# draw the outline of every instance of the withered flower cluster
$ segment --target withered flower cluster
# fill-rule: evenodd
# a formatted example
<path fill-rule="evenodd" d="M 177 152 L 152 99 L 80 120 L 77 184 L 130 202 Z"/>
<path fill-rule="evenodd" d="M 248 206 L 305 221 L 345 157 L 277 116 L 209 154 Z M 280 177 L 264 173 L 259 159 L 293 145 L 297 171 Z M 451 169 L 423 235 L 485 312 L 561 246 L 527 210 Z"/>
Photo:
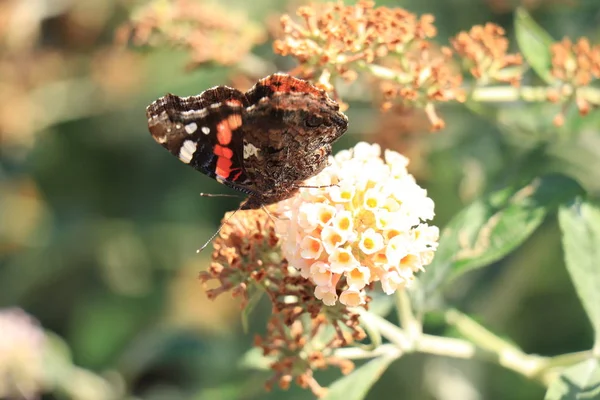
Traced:
<path fill-rule="evenodd" d="M 248 20 L 244 14 L 234 13 L 231 9 L 222 7 L 215 3 L 189 0 L 177 0 L 166 2 L 158 0 L 144 5 L 137 11 L 129 24 L 122 27 L 118 35 L 118 41 L 125 42 L 131 39 L 134 45 L 160 46 L 165 45 L 185 48 L 191 55 L 190 67 L 195 67 L 202 63 L 213 62 L 224 65 L 230 65 L 238 62 L 249 53 L 253 46 L 265 40 L 265 30 Z"/>
<path fill-rule="evenodd" d="M 402 60 L 386 61 L 393 69 L 406 70 L 407 74 L 399 75 L 393 80 L 382 80 L 380 85 L 385 101 L 382 105 L 382 109 L 389 110 L 396 103 L 423 108 L 431 124 L 432 130 L 439 130 L 445 128 L 445 122 L 437 114 L 434 103 L 439 102 L 455 101 L 464 102 L 466 98 L 465 91 L 461 88 L 462 78 L 457 69 L 452 66 L 452 54 L 449 48 L 443 47 L 439 48 L 431 45 L 431 43 L 424 43 L 423 47 L 406 53 Z M 402 82 L 398 82 L 399 78 Z"/>
<path fill-rule="evenodd" d="M 374 1 L 360 1 L 355 5 L 346 6 L 341 3 L 330 3 L 311 7 L 307 6 L 299 8 L 297 14 L 304 19 L 304 25 L 294 22 L 288 15 L 284 15 L 281 19 L 285 37 L 274 42 L 275 52 L 284 55 L 294 55 L 311 73 L 310 68 L 330 69 L 347 78 L 352 79 L 356 76 L 349 71 L 353 69 L 352 63 L 361 60 L 367 63 L 372 63 L 378 58 L 384 57 L 391 53 L 400 55 L 414 42 L 435 36 L 436 32 L 431 14 L 418 18 L 402 8 L 391 9 L 384 7 L 374 8 Z"/>
<path fill-rule="evenodd" d="M 438 49 L 428 40 L 436 35 L 436 29 L 433 24 L 434 17 L 428 14 L 419 17 L 401 8 L 374 7 L 374 2 L 363 0 L 354 5 L 345 6 L 340 2 L 300 8 L 297 14 L 303 19 L 303 23 L 296 22 L 286 15 L 282 17 L 284 37 L 274 43 L 274 52 L 284 55 L 291 55 L 297 58 L 301 65 L 296 72 L 305 76 L 318 78 L 318 82 L 325 90 L 333 91 L 331 80 L 338 75 L 348 81 L 354 81 L 361 71 L 380 81 L 385 100 L 383 107 L 390 108 L 393 101 L 426 108 L 431 119 L 434 129 L 441 128 L 444 124 L 435 114 L 433 103 L 453 100 L 464 101 L 464 94 L 461 88 L 462 76 L 451 64 L 451 51 L 447 48 Z"/>
<path fill-rule="evenodd" d="M 121 101 L 126 100 L 139 89 L 143 75 L 138 55 L 123 49 L 117 49 L 111 44 L 103 44 L 101 38 L 110 27 L 114 14 L 113 5 L 107 5 L 104 12 L 98 12 L 96 7 L 81 7 L 82 2 L 70 2 L 50 5 L 10 0 L 0 2 L 0 97 L 11 100 L 0 102 L 0 148 L 8 150 L 2 154 L 18 159 L 34 146 L 39 133 L 60 122 L 77 119 L 120 106 Z"/>
<path fill-rule="evenodd" d="M 470 72 L 479 83 L 483 84 L 495 81 L 510 83 L 515 86 L 519 86 L 522 74 L 522 70 L 518 69 L 507 69 L 507 68 L 521 65 L 523 61 L 521 54 L 507 54 L 509 42 L 505 36 L 505 32 L 503 28 L 492 23 L 486 23 L 484 26 L 478 25 L 471 28 L 469 32 L 461 32 L 451 40 L 451 44 L 458 55 L 462 57 Z"/>
<path fill-rule="evenodd" d="M 548 99 L 553 102 L 559 102 L 565 100 L 569 101 L 574 100 L 581 115 L 587 115 L 591 109 L 591 105 L 582 93 L 581 89 L 587 87 L 596 79 L 600 78 L 600 45 L 591 46 L 587 38 L 580 38 L 577 42 L 573 43 L 570 39 L 565 38 L 561 41 L 553 44 L 550 49 L 552 57 L 552 68 L 551 72 L 552 76 L 558 80 L 560 87 L 548 90 Z M 554 120 L 555 124 L 560 125 L 564 122 L 564 110 Z"/>
<path fill-rule="evenodd" d="M 223 228 L 215 241 L 210 268 L 199 275 L 209 297 L 214 299 L 221 294 L 230 291 L 234 296 L 242 297 L 242 307 L 247 307 L 249 299 L 248 294 L 253 286 L 266 294 L 272 305 L 272 317 L 267 328 L 266 336 L 255 338 L 255 345 L 262 349 L 264 354 L 273 360 L 271 366 L 275 374 L 267 383 L 267 389 L 277 382 L 284 389 L 294 380 L 302 387 L 309 388 L 318 396 L 326 392 L 313 377 L 313 370 L 337 365 L 345 374 L 352 370 L 353 363 L 332 356 L 334 349 L 364 338 L 364 332 L 358 325 L 358 315 L 341 304 L 331 307 L 324 307 L 322 302 L 314 296 L 315 284 L 301 276 L 299 271 L 289 266 L 281 251 L 281 242 L 275 231 L 275 224 L 270 209 L 269 214 L 263 210 L 241 211 L 232 216 L 230 212 L 225 215 Z"/>

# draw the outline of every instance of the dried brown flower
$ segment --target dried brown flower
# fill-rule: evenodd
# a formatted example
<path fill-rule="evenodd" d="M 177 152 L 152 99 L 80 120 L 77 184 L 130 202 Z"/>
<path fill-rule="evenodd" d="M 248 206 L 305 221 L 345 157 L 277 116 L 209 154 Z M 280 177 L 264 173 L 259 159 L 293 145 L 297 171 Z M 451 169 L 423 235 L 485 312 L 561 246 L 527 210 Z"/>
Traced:
<path fill-rule="evenodd" d="M 253 46 L 264 41 L 266 37 L 263 29 L 249 21 L 245 15 L 233 12 L 228 8 L 220 7 L 217 3 L 186 0 L 177 0 L 169 2 L 154 1 L 141 7 L 134 16 L 132 22 L 122 27 L 117 36 L 117 41 L 122 43 L 131 38 L 135 45 L 161 46 L 167 45 L 185 48 L 191 55 L 190 66 L 194 67 L 207 62 L 215 62 L 219 64 L 228 65 L 237 63 L 250 52 Z"/>
<path fill-rule="evenodd" d="M 593 105 L 589 102 L 580 89 L 590 85 L 596 79 L 600 78 L 600 45 L 596 45 L 592 46 L 587 38 L 580 38 L 577 42 L 573 43 L 570 39 L 565 38 L 561 41 L 553 44 L 550 49 L 552 56 L 552 68 L 551 73 L 558 81 L 560 85 L 548 91 L 548 100 L 552 102 L 560 102 L 560 100 L 566 100 L 568 105 L 573 100 L 582 116 L 588 114 Z M 559 115 L 556 116 L 554 120 L 555 125 L 559 126 L 564 123 L 564 112 L 565 106 Z"/>
<path fill-rule="evenodd" d="M 383 92 L 386 100 L 382 107 L 389 108 L 394 100 L 425 108 L 435 129 L 443 128 L 443 122 L 437 116 L 432 103 L 454 100 L 463 101 L 465 96 L 461 88 L 462 78 L 459 72 L 450 66 L 451 52 L 447 48 L 437 49 L 428 40 L 436 35 L 436 29 L 433 24 L 434 17 L 428 14 L 419 17 L 401 8 L 374 7 L 373 1 L 360 1 L 356 4 L 347 6 L 340 2 L 323 4 L 300 8 L 297 13 L 303 19 L 303 23 L 296 22 L 286 15 L 281 18 L 285 37 L 274 42 L 275 52 L 284 55 L 293 55 L 301 64 L 294 72 L 308 77 L 318 77 L 318 84 L 327 91 L 334 91 L 331 80 L 338 75 L 347 81 L 354 81 L 363 72 L 381 81 L 380 88 Z"/>
<path fill-rule="evenodd" d="M 208 270 L 201 273 L 200 278 L 205 284 L 210 281 L 219 280 L 220 287 L 205 290 L 209 298 L 214 298 L 224 292 L 232 290 L 234 294 L 243 296 L 242 308 L 246 305 L 248 284 L 257 283 L 269 288 L 284 277 L 286 261 L 281 257 L 279 249 L 279 239 L 275 232 L 273 222 L 263 210 L 238 211 L 234 216 L 230 212 L 224 216 L 224 224 L 214 244 L 214 250 L 212 256 L 213 261 Z"/>
<path fill-rule="evenodd" d="M 317 395 L 323 394 L 324 390 L 312 376 L 312 371 L 330 365 L 340 367 L 345 374 L 352 369 L 352 363 L 332 356 L 333 349 L 346 345 L 355 340 L 361 340 L 366 336 L 358 324 L 358 315 L 341 304 L 327 308 L 314 296 L 315 286 L 310 280 L 303 278 L 298 270 L 288 266 L 288 262 L 281 255 L 280 240 L 275 231 L 273 208 L 268 214 L 262 210 L 249 210 L 225 215 L 224 225 L 214 244 L 213 261 L 208 271 L 202 272 L 200 277 L 211 299 L 229 290 L 235 296 L 242 296 L 242 307 L 247 306 L 249 285 L 258 285 L 271 301 L 273 313 L 265 336 L 256 338 L 255 342 L 272 361 L 271 367 L 276 373 L 266 386 L 271 387 L 276 382 L 285 389 L 294 378 L 301 387 L 309 388 Z M 219 287 L 207 289 L 209 283 L 218 281 Z"/>
<path fill-rule="evenodd" d="M 384 109 L 391 109 L 393 102 L 400 100 L 401 104 L 422 107 L 430 121 L 432 130 L 439 130 L 445 127 L 444 121 L 438 116 L 434 103 L 452 101 L 464 102 L 466 97 L 464 90 L 461 86 L 462 82 L 462 77 L 452 65 L 452 55 L 450 49 L 443 47 L 439 50 L 428 43 L 424 43 L 422 48 L 407 53 L 402 61 L 397 61 L 389 68 L 397 73 L 398 79 L 394 80 L 382 80 L 381 87 L 385 100 Z"/>
<path fill-rule="evenodd" d="M 592 80 L 600 77 L 600 45 L 591 46 L 587 38 L 580 38 L 576 43 L 572 43 L 570 39 L 564 38 L 561 42 L 555 43 L 551 46 L 552 60 L 552 75 L 563 82 L 572 84 L 577 87 L 589 85 Z"/>
<path fill-rule="evenodd" d="M 307 69 L 327 67 L 342 75 L 349 69 L 348 65 L 359 60 L 369 63 L 390 53 L 402 54 L 405 47 L 413 42 L 435 36 L 436 30 L 432 24 L 433 16 L 425 15 L 420 18 L 401 8 L 390 9 L 386 7 L 374 8 L 374 2 L 362 0 L 355 5 L 344 6 L 341 2 L 324 4 L 316 6 L 299 8 L 297 13 L 304 21 L 303 25 L 296 22 L 286 15 L 282 16 L 281 21 L 285 35 L 283 39 L 275 41 L 274 46 L 275 52 L 284 55 L 291 55 L 297 58 Z"/>
<path fill-rule="evenodd" d="M 451 40 L 452 45 L 458 55 L 464 59 L 472 75 L 480 82 L 485 83 L 492 81 L 508 82 L 515 86 L 519 85 L 522 73 L 522 71 L 514 69 L 510 70 L 505 69 L 508 67 L 521 65 L 523 60 L 521 54 L 507 54 L 509 42 L 505 36 L 505 32 L 503 28 L 492 23 L 487 23 L 483 26 L 477 25 L 471 28 L 469 32 L 461 32 Z"/>
<path fill-rule="evenodd" d="M 55 113 L 55 109 L 49 109 L 47 104 L 41 104 L 43 99 L 39 94 L 46 87 L 54 82 L 67 79 L 74 71 L 74 63 L 69 63 L 70 57 L 62 52 L 40 49 L 35 51 L 15 54 L 8 54 L 0 57 L 0 97 L 11 100 L 0 103 L 0 145 L 24 149 L 32 147 L 35 142 L 35 133 L 47 126 L 47 115 Z"/>
<path fill-rule="evenodd" d="M 270 366 L 275 373 L 266 385 L 269 391 L 276 382 L 283 389 L 288 389 L 290 381 L 295 380 L 300 387 L 309 388 L 315 396 L 322 397 L 327 391 L 316 380 L 313 375 L 313 371 L 317 369 L 324 369 L 330 366 L 338 367 L 343 374 L 347 374 L 353 370 L 354 365 L 351 361 L 337 357 L 332 354 L 334 349 L 341 347 L 353 341 L 362 339 L 365 335 L 358 325 L 358 315 L 346 312 L 341 314 L 347 317 L 342 331 L 339 320 L 331 320 L 324 312 L 311 319 L 306 314 L 302 319 L 298 319 L 290 324 L 286 323 L 280 315 L 274 314 L 267 326 L 267 333 L 264 338 L 257 336 L 255 340 L 255 345 L 263 350 L 263 354 L 274 359 Z M 337 332 L 330 329 L 332 325 L 336 328 Z"/>

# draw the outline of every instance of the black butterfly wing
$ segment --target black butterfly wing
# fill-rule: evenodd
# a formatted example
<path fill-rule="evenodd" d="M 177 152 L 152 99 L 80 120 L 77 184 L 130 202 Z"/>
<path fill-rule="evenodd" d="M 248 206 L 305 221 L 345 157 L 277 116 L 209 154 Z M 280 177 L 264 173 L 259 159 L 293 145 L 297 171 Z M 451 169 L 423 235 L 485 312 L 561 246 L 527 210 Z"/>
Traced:
<path fill-rule="evenodd" d="M 252 192 L 246 187 L 249 182 L 243 166 L 243 112 L 248 103 L 244 94 L 233 88 L 223 86 L 209 89 L 197 96 L 181 97 L 169 94 L 157 100 L 147 107 L 148 129 L 155 140 L 183 162 L 224 184 L 247 193 Z"/>

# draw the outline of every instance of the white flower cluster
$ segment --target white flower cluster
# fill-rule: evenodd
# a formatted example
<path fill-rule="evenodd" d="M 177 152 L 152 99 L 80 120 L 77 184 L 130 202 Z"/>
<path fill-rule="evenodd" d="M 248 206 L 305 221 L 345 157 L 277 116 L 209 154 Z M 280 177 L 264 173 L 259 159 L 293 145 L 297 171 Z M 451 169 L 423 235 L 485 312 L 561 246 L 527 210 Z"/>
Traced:
<path fill-rule="evenodd" d="M 352 149 L 339 152 L 324 171 L 304 183 L 314 188 L 302 188 L 295 197 L 280 203 L 280 213 L 284 215 L 277 224 L 277 232 L 281 236 L 283 253 L 291 265 L 297 268 L 305 278 L 310 278 L 316 286 L 315 295 L 327 305 L 334 305 L 338 300 L 338 285 L 344 289 L 339 296 L 339 302 L 349 306 L 356 306 L 365 303 L 365 286 L 379 280 L 385 294 L 391 294 L 409 284 L 414 278 L 414 273 L 430 263 L 436 250 L 439 232 L 438 228 L 424 223 L 434 217 L 434 203 L 406 170 L 408 160 L 397 152 L 385 150 L 385 159 L 381 159 L 381 150 L 378 145 L 361 142 Z"/>
<path fill-rule="evenodd" d="M 45 339 L 44 332 L 32 318 L 20 309 L 0 309 L 0 398 L 35 398 L 42 390 L 44 379 L 43 363 Z"/>

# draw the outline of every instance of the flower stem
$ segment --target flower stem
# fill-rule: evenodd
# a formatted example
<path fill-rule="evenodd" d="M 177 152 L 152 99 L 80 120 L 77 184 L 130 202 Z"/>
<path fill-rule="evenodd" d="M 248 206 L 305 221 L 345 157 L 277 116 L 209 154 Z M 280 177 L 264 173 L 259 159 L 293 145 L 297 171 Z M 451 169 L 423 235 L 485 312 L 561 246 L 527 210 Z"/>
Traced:
<path fill-rule="evenodd" d="M 578 363 L 588 359 L 593 358 L 593 352 L 589 350 L 587 351 L 583 351 L 564 354 L 548 358 L 545 361 L 535 373 L 534 377 L 548 384 L 556 375 L 556 369 L 561 369 Z"/>
<path fill-rule="evenodd" d="M 374 349 L 368 349 L 356 347 L 336 350 L 336 356 L 352 359 L 359 359 L 376 357 L 385 354 L 389 354 L 398 357 L 405 353 L 416 352 L 463 359 L 479 359 L 498 364 L 521 375 L 539 382 L 547 387 L 556 377 L 561 369 L 593 357 L 593 350 L 565 354 L 553 357 L 546 357 L 525 353 L 516 346 L 504 340 L 488 330 L 467 316 L 456 310 L 447 310 L 446 317 L 448 323 L 456 328 L 467 340 L 463 339 L 421 334 L 416 337 L 410 337 L 405 330 L 395 325 L 383 318 L 363 310 L 360 317 L 374 328 L 380 331 L 381 335 L 391 342 L 380 346 Z"/>
<path fill-rule="evenodd" d="M 363 348 L 353 347 L 339 348 L 334 351 L 334 356 L 342 358 L 352 360 L 372 358 L 378 357 L 384 355 L 394 355 L 397 357 L 401 357 L 402 351 L 398 347 L 393 344 L 383 344 L 376 348 L 371 350 L 367 350 Z"/>
<path fill-rule="evenodd" d="M 410 341 L 417 341 L 422 332 L 421 322 L 416 318 L 413 312 L 411 302 L 407 292 L 403 290 L 397 290 L 395 294 L 396 302 L 396 309 L 400 323 L 400 326 L 404 329 Z"/>
<path fill-rule="evenodd" d="M 481 348 L 497 353 L 507 350 L 520 351 L 517 347 L 499 337 L 466 315 L 454 309 L 452 309 L 447 311 L 445 315 L 447 323 L 453 326 L 466 338 Z"/>
<path fill-rule="evenodd" d="M 539 371 L 547 364 L 548 358 L 535 355 L 528 355 L 516 346 L 506 341 L 485 328 L 472 319 L 456 310 L 451 309 L 446 312 L 446 319 L 449 324 L 453 326 L 466 338 L 471 342 L 488 353 L 484 358 L 490 359 L 507 368 L 527 377 L 537 379 L 547 385 L 549 382 L 539 375 Z"/>
<path fill-rule="evenodd" d="M 526 86 L 516 87 L 508 85 L 502 86 L 486 86 L 471 88 L 471 100 L 478 102 L 514 102 L 520 100 L 530 102 L 548 102 L 548 86 Z M 357 64 L 361 69 L 365 70 L 372 75 L 383 80 L 387 80 L 399 83 L 408 83 L 405 74 L 380 65 L 363 62 Z M 590 103 L 594 105 L 600 105 L 600 89 L 590 86 L 577 88 L 577 94 Z M 563 93 L 563 96 L 568 97 L 569 93 Z M 567 86 L 562 90 L 570 90 Z M 576 89 L 570 88 L 572 93 Z"/>

